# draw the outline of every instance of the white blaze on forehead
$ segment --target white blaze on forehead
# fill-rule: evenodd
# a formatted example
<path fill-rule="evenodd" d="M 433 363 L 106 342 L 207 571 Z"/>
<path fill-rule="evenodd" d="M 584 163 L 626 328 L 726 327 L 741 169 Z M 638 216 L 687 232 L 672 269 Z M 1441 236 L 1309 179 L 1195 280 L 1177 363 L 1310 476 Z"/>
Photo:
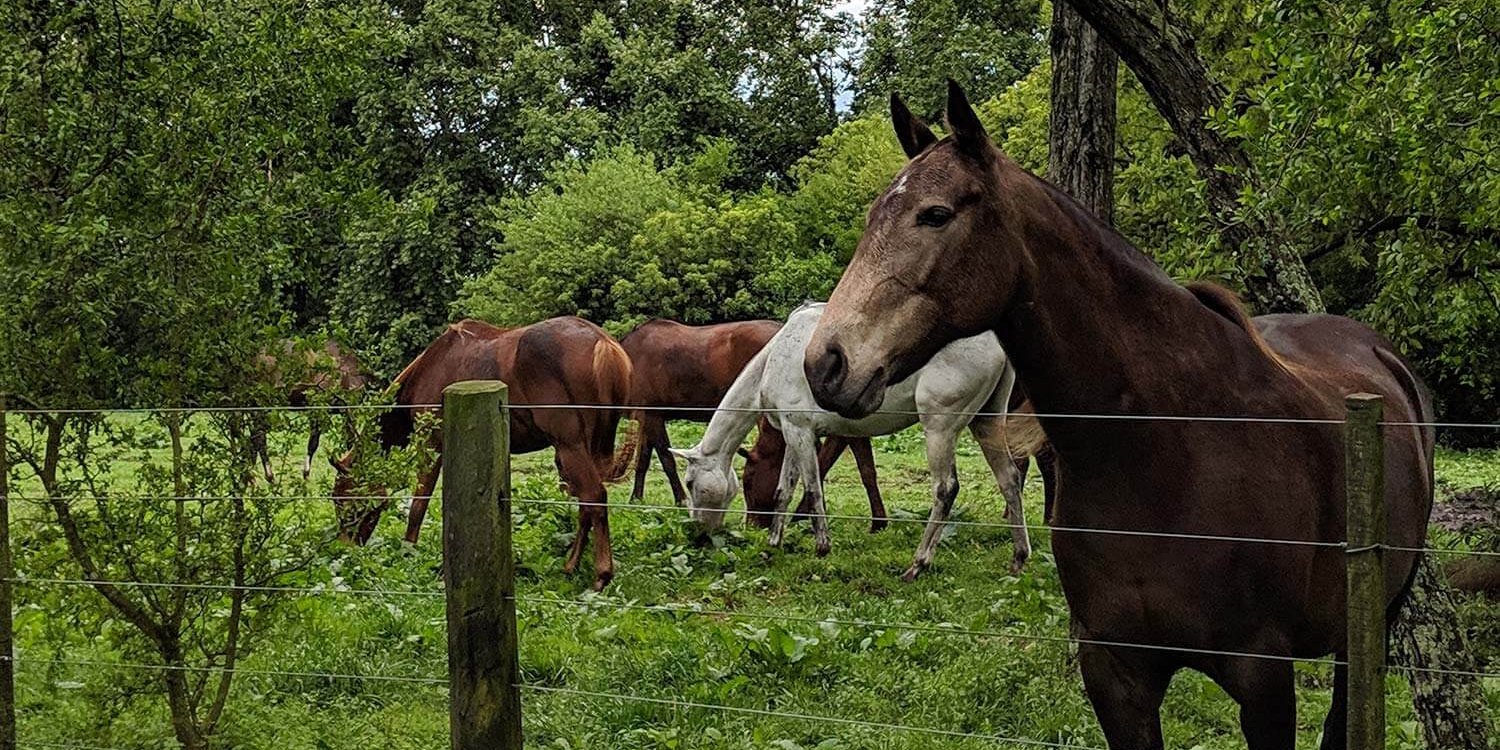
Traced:
<path fill-rule="evenodd" d="M 902 193 L 906 188 L 906 183 L 910 176 L 908 171 L 903 170 L 898 179 L 888 192 L 892 195 Z"/>

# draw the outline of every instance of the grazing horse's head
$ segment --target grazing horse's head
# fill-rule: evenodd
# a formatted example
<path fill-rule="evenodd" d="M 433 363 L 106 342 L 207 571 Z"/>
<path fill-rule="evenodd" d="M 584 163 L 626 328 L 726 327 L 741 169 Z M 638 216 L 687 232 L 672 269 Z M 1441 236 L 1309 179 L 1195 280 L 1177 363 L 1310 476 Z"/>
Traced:
<path fill-rule="evenodd" d="M 731 460 L 733 453 L 727 452 L 722 456 L 707 456 L 696 446 L 689 449 L 671 449 L 672 453 L 687 464 L 683 477 L 688 494 L 688 501 L 693 519 L 709 530 L 717 529 L 722 525 L 726 510 L 737 494 L 739 485 Z"/>
<path fill-rule="evenodd" d="M 951 135 L 941 140 L 894 95 L 890 103 L 893 126 L 909 161 L 869 210 L 866 228 L 850 263 L 829 300 L 806 354 L 805 371 L 818 405 L 849 417 L 865 417 L 881 403 L 885 386 L 905 379 L 948 342 L 989 329 L 995 321 L 987 313 L 1010 299 L 1026 254 L 1018 225 L 1007 220 L 1009 201 L 1001 183 L 1020 169 L 999 153 L 958 85 L 950 80 L 946 115 Z M 993 253 L 996 243 L 1015 248 L 1015 252 Z"/>

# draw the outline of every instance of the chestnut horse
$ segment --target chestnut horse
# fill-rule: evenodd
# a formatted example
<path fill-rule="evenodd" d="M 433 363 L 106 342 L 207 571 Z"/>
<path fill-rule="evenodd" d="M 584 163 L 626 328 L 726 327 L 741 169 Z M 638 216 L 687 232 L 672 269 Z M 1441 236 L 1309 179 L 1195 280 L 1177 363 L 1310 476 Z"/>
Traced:
<path fill-rule="evenodd" d="M 755 320 L 696 326 L 663 319 L 644 322 L 619 340 L 633 364 L 631 404 L 640 407 L 635 414 L 640 430 L 632 500 L 641 500 L 652 453 L 659 459 L 678 506 L 683 506 L 685 496 L 666 428 L 668 420 L 708 421 L 730 386 L 749 361 L 782 327 L 779 321 Z M 782 434 L 762 418 L 756 443 L 749 452 L 740 451 L 746 460 L 744 483 L 747 523 L 768 528 L 786 446 Z M 872 451 L 867 438 L 828 438 L 819 450 L 820 472 L 825 475 L 847 446 L 853 454 L 872 509 L 871 532 L 886 526 L 886 512 L 877 486 Z"/>
<path fill-rule="evenodd" d="M 333 394 L 335 402 L 343 402 L 345 396 L 358 396 L 369 382 L 369 378 L 355 354 L 332 339 L 326 339 L 321 347 L 301 348 L 292 340 L 282 340 L 279 355 L 263 350 L 255 359 L 256 366 L 266 384 L 286 393 L 288 405 L 299 408 L 311 405 L 310 395 L 316 393 Z M 251 440 L 253 450 L 259 459 L 268 482 L 275 482 L 267 441 L 270 425 L 265 415 L 257 413 L 252 419 Z M 304 480 L 309 476 L 313 459 L 320 444 L 322 425 L 320 415 L 309 414 L 309 435 L 301 473 Z M 347 434 L 352 430 L 352 418 L 345 412 L 344 419 Z"/>
<path fill-rule="evenodd" d="M 465 380 L 499 380 L 508 384 L 511 453 L 521 454 L 553 447 L 558 470 L 568 492 L 579 500 L 579 528 L 563 569 L 570 574 L 576 569 L 591 531 L 595 531 L 595 589 L 602 589 L 614 575 L 607 514 L 605 484 L 623 477 L 625 462 L 615 461 L 614 438 L 624 408 L 526 409 L 527 404 L 567 404 L 623 407 L 628 403 L 631 363 L 623 348 L 598 326 L 577 317 L 558 317 L 523 327 L 503 329 L 472 319 L 453 324 L 397 376 L 399 406 L 440 404 L 444 387 Z M 441 467 L 441 431 L 429 437 L 438 460 L 420 476 L 410 513 L 406 539 L 415 543 Z M 412 438 L 414 408 L 396 408 L 382 420 L 381 444 L 388 448 L 408 442 Z M 354 452 L 336 462 L 335 502 L 346 508 L 357 490 L 351 472 Z M 362 543 L 372 534 L 383 505 L 343 526 L 354 529 L 355 541 Z"/>
<path fill-rule="evenodd" d="M 1384 396 L 1386 419 L 1398 423 L 1431 422 L 1430 398 L 1388 340 L 1359 322 L 1333 315 L 1272 315 L 1248 321 L 1231 294 L 1215 288 L 1185 289 L 1092 213 L 998 152 L 957 85 L 950 82 L 947 112 L 950 136 L 940 140 L 894 96 L 891 109 L 896 133 L 910 160 L 870 210 L 866 229 L 807 350 L 804 365 L 819 404 L 850 416 L 868 414 L 888 384 L 902 380 L 948 342 L 986 330 L 996 332 L 1025 384 L 1058 460 L 1052 546 L 1073 622 L 1084 685 L 1111 749 L 1163 748 L 1159 708 L 1173 673 L 1186 667 L 1206 673 L 1240 705 L 1240 722 L 1250 750 L 1292 749 L 1296 732 L 1293 660 L 1345 654 L 1345 453 L 1340 429 L 1346 395 L 1362 391 Z M 1431 428 L 1396 424 L 1384 429 L 1386 542 L 1396 547 L 1421 547 L 1433 494 Z M 1387 612 L 1393 614 L 1413 575 L 1417 555 L 1391 548 L 1384 553 Z M 1339 666 L 1322 746 L 1344 748 L 1347 668 Z M 1306 541 L 1324 546 L 1089 533 L 1094 529 Z M 1316 423 L 1070 418 L 1058 415 L 1290 418 Z"/>

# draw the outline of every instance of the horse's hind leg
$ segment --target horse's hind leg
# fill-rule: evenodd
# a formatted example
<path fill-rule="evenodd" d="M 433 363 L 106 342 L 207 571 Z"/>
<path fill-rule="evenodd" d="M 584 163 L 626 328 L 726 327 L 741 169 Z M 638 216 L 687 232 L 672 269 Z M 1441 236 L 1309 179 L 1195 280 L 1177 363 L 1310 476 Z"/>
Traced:
<path fill-rule="evenodd" d="M 650 463 L 652 452 L 656 447 L 653 434 L 646 423 L 657 418 L 643 411 L 638 413 L 638 427 L 640 433 L 636 459 L 635 476 L 631 497 L 632 502 L 641 500 L 644 496 L 645 482 Z"/>
<path fill-rule="evenodd" d="M 971 431 L 979 445 L 1006 501 L 1005 517 L 1010 521 L 1014 548 L 1011 573 L 1018 573 L 1029 557 L 1031 549 L 1022 502 L 1024 476 L 1009 453 L 1004 441 L 1003 418 L 979 417 L 969 424 Z"/>
<path fill-rule="evenodd" d="M 1334 666 L 1334 682 L 1331 707 L 1324 724 L 1323 738 L 1319 750 L 1345 750 L 1347 743 L 1347 710 L 1348 668 L 1343 664 Z M 1347 661 L 1347 654 L 1336 654 L 1336 661 Z"/>
<path fill-rule="evenodd" d="M 607 520 L 606 492 L 599 475 L 597 461 L 588 450 L 580 445 L 556 448 L 559 467 L 566 485 L 575 493 L 579 506 L 579 527 L 563 568 L 564 573 L 571 574 L 577 569 L 591 532 L 597 529 L 598 533 L 594 542 L 595 560 L 595 590 L 602 590 L 612 578 L 614 573 L 611 545 Z"/>
<path fill-rule="evenodd" d="M 933 483 L 933 505 L 913 562 L 902 576 L 902 581 L 911 582 L 931 564 L 959 489 L 955 458 L 956 424 L 950 419 L 938 417 L 923 423 L 927 460 Z"/>
<path fill-rule="evenodd" d="M 1243 657 L 1226 660 L 1228 664 L 1214 676 L 1228 694 L 1240 704 L 1240 723 L 1246 739 L 1248 750 L 1293 750 L 1296 737 L 1296 717 L 1293 664 L 1289 661 Z"/>
<path fill-rule="evenodd" d="M 665 419 L 659 417 L 652 420 L 650 438 L 671 488 L 676 506 L 681 507 L 686 507 L 686 492 L 681 481 L 678 471 L 675 457 L 670 451 L 670 439 Z M 642 424 L 642 430 L 646 430 L 646 425 Z"/>
<path fill-rule="evenodd" d="M 1164 744 L 1160 720 L 1160 708 L 1172 673 L 1171 669 L 1155 663 L 1153 655 L 1132 650 L 1118 649 L 1083 642 L 1078 648 L 1078 660 L 1086 692 L 1111 750 L 1163 750 Z"/>
<path fill-rule="evenodd" d="M 882 499 L 877 481 L 876 470 L 871 443 L 868 438 L 850 438 L 848 442 L 849 448 L 855 459 L 862 483 L 869 500 L 871 511 L 870 533 L 875 533 L 884 529 L 888 522 L 888 515 Z"/>

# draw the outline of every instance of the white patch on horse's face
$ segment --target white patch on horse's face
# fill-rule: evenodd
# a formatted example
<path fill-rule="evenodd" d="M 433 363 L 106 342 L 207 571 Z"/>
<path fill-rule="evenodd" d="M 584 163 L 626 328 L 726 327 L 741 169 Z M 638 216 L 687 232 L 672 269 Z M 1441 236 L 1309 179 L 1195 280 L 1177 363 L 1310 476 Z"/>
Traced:
<path fill-rule="evenodd" d="M 909 177 L 909 172 L 903 171 L 896 182 L 892 186 L 889 190 L 890 194 L 898 194 L 904 192 L 906 188 L 906 183 Z"/>
<path fill-rule="evenodd" d="M 683 478 L 688 494 L 688 502 L 692 518 L 709 529 L 716 529 L 722 526 L 728 507 L 738 492 L 739 482 L 735 474 L 731 461 L 704 456 L 695 449 L 680 451 L 673 449 L 674 454 L 686 462 Z"/>

